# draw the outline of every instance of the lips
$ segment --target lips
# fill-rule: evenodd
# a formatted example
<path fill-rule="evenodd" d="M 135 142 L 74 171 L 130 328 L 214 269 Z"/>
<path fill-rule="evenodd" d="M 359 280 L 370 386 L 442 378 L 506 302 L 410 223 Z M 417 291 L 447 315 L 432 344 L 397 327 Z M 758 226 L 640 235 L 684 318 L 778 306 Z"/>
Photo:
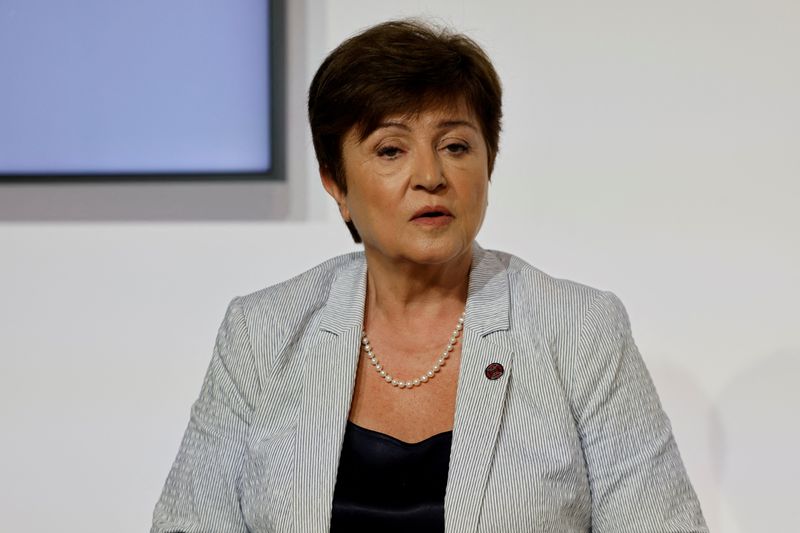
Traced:
<path fill-rule="evenodd" d="M 453 217 L 450 211 L 446 208 L 442 206 L 426 206 L 414 213 L 410 220 L 423 219 L 431 219 L 439 217 Z"/>

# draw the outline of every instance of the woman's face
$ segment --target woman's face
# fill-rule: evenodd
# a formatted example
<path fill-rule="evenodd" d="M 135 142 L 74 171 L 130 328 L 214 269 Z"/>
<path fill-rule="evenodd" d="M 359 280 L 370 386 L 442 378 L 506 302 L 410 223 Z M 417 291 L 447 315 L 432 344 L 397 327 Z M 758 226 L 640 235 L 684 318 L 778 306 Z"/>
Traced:
<path fill-rule="evenodd" d="M 360 143 L 354 129 L 349 132 L 343 142 L 343 161 L 348 191 L 346 196 L 329 176 L 323 173 L 323 183 L 330 194 L 336 199 L 345 220 L 352 219 L 368 252 L 381 254 L 389 259 L 424 264 L 442 264 L 462 257 L 469 252 L 482 223 L 487 205 L 489 179 L 487 149 L 478 121 L 465 105 L 448 109 L 435 108 L 410 117 L 400 115 L 388 117 Z"/>

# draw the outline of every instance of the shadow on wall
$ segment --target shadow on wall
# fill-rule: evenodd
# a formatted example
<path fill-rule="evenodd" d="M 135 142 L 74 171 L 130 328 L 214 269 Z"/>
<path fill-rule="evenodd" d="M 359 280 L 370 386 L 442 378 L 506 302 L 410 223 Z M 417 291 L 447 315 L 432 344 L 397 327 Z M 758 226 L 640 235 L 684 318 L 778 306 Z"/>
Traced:
<path fill-rule="evenodd" d="M 723 499 L 726 513 L 732 513 L 738 531 L 751 533 L 796 531 L 798 497 L 797 482 L 800 477 L 800 460 L 797 449 L 800 436 L 800 352 L 796 350 L 777 353 L 758 359 L 758 364 L 737 375 L 723 390 L 716 399 L 709 397 L 685 371 L 662 361 L 651 367 L 655 382 L 670 385 L 660 388 L 659 393 L 673 424 L 673 428 L 693 484 L 701 499 L 704 514 L 711 529 L 722 521 Z"/>
<path fill-rule="evenodd" d="M 721 490 L 742 531 L 750 533 L 795 531 L 798 514 L 798 494 L 797 483 L 800 478 L 800 459 L 798 455 L 798 443 L 800 439 L 800 350 L 795 349 L 770 355 L 759 359 L 757 365 L 740 374 L 728 384 L 717 400 L 717 415 L 722 422 L 723 432 L 714 449 L 719 458 L 719 481 Z"/>

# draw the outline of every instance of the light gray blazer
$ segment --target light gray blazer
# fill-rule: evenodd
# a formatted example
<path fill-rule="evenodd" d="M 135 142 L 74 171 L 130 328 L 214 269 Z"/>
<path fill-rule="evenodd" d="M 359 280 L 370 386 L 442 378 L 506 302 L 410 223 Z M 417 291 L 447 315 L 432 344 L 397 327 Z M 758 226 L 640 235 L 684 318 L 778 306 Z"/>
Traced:
<path fill-rule="evenodd" d="M 445 506 L 446 532 L 706 532 L 707 528 L 647 370 L 632 339 L 625 309 L 613 294 L 549 276 L 509 254 L 475 248 L 468 295 Z M 289 532 L 308 533 L 328 531 L 339 456 L 353 391 L 365 301 L 366 265 L 362 252 L 332 259 L 291 280 L 233 300 L 221 326 L 208 372 L 175 461 L 154 512 L 152 532 Z M 494 362 L 502 364 L 506 372 L 497 380 L 486 379 L 485 367 Z M 425 475 L 421 472 L 386 472 L 387 476 Z"/>

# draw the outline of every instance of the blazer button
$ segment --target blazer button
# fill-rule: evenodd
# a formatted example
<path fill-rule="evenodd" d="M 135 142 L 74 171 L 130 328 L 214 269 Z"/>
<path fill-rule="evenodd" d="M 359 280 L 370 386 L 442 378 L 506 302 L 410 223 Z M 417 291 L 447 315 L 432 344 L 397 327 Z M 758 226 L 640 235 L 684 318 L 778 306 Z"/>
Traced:
<path fill-rule="evenodd" d="M 504 367 L 499 363 L 491 363 L 486 367 L 485 371 L 485 375 L 489 380 L 495 380 L 501 377 L 504 373 Z"/>

